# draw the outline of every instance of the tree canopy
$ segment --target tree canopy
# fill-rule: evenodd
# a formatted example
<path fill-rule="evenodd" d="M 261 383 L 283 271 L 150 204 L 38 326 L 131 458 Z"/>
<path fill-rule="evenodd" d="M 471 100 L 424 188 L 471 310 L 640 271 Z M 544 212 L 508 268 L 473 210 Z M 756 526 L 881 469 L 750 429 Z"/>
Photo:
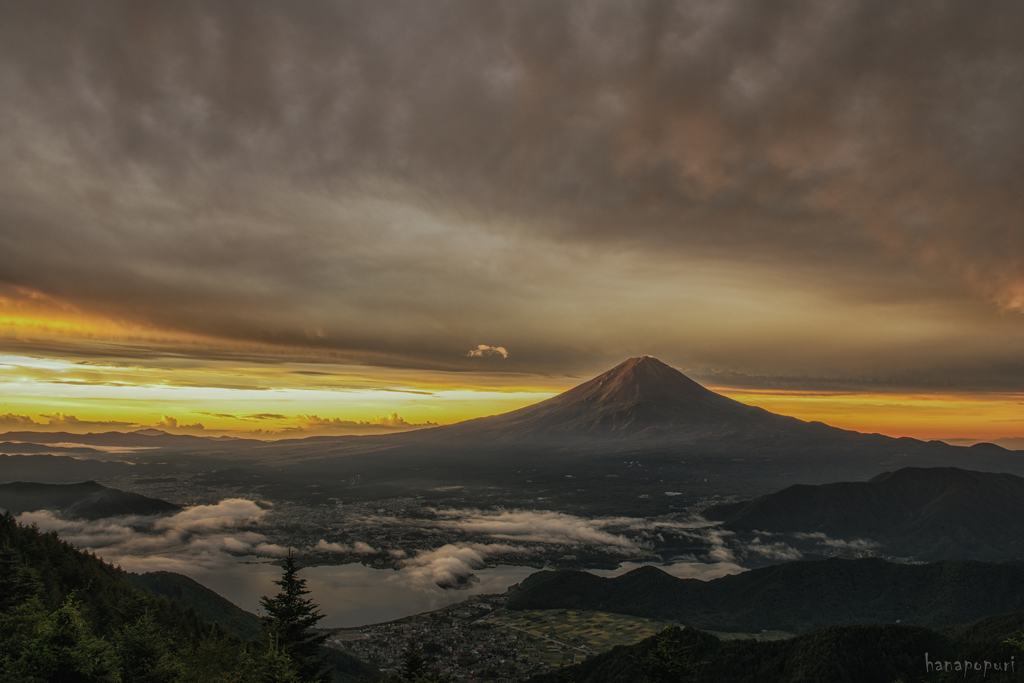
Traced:
<path fill-rule="evenodd" d="M 331 675 L 325 664 L 325 655 L 321 650 L 328 636 L 312 630 L 323 617 L 315 603 L 307 596 L 310 592 L 306 587 L 306 580 L 297 576 L 300 569 L 293 555 L 289 553 L 284 562 L 282 579 L 273 582 L 282 588 L 275 597 L 261 597 L 261 604 L 266 614 L 262 619 L 264 629 L 273 649 L 278 649 L 295 663 L 297 673 L 302 681 L 331 681 Z"/>

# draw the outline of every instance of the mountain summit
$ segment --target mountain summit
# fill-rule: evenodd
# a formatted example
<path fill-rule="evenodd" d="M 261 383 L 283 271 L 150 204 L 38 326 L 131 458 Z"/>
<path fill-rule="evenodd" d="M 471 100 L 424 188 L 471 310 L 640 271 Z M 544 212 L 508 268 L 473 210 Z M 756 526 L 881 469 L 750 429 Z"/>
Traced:
<path fill-rule="evenodd" d="M 627 407 L 642 404 L 666 403 L 685 404 L 691 407 L 705 406 L 711 404 L 724 408 L 742 405 L 706 389 L 677 370 L 651 356 L 644 356 L 629 359 L 593 379 L 543 403 L 580 404 L 608 407 L 612 406 Z"/>
<path fill-rule="evenodd" d="M 706 389 L 677 370 L 653 357 L 645 356 L 629 359 L 593 379 L 557 396 L 515 411 L 430 430 L 437 436 L 484 438 L 506 441 L 580 437 L 609 439 L 700 437 L 742 432 L 746 433 L 785 430 L 805 423 L 738 402 Z"/>

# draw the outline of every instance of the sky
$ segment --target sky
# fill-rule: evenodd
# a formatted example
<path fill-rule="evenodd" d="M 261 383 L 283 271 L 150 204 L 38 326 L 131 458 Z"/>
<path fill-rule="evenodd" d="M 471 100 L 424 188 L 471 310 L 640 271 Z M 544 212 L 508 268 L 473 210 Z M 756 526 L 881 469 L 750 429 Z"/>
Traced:
<path fill-rule="evenodd" d="M 263 0 L 32 2 L 0 0 L 0 430 L 97 431 L 154 427 L 180 433 L 280 436 L 388 432 L 503 412 L 561 392 L 632 356 L 652 354 L 712 389 L 774 411 L 864 431 L 929 438 L 995 440 L 1024 435 L 1024 2 L 691 0 L 546 2 Z"/>

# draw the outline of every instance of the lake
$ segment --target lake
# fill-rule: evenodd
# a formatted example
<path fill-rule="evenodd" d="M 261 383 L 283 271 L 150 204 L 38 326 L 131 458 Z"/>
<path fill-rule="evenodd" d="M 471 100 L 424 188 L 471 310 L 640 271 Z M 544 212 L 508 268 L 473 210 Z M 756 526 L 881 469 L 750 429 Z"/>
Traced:
<path fill-rule="evenodd" d="M 531 567 L 499 565 L 475 571 L 476 581 L 465 588 L 443 589 L 408 570 L 376 569 L 359 564 L 308 567 L 301 570 L 300 577 L 306 579 L 311 598 L 326 616 L 319 624 L 323 627 L 349 627 L 389 621 L 411 615 L 434 610 L 462 601 L 473 595 L 483 593 L 501 593 L 539 569 Z M 248 611 L 258 613 L 260 596 L 277 594 L 279 587 L 272 583 L 281 577 L 281 568 L 268 562 L 240 561 L 213 569 L 198 567 L 183 569 L 176 567 L 175 571 L 185 574 Z M 742 567 L 730 563 L 712 564 L 689 562 L 656 566 L 678 577 L 710 579 L 743 571 Z M 616 576 L 643 565 L 635 563 L 624 563 L 616 570 L 591 570 L 599 576 Z"/>

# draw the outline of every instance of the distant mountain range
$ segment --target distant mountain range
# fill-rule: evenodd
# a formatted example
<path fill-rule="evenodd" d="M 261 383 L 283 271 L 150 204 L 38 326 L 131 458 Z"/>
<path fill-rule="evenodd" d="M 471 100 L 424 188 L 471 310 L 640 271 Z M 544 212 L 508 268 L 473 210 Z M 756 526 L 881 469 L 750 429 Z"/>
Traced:
<path fill-rule="evenodd" d="M 754 633 L 767 629 L 798 633 L 833 625 L 904 623 L 936 628 L 969 622 L 989 615 L 1024 610 L 1024 562 L 991 563 L 951 560 L 925 564 L 897 564 L 874 558 L 851 560 L 833 558 L 828 560 L 791 562 L 753 570 L 708 581 L 676 578 L 653 566 L 642 567 L 611 579 L 573 570 L 543 571 L 530 575 L 509 595 L 508 607 L 515 610 L 538 609 L 599 610 L 675 622 L 705 630 Z"/>
<path fill-rule="evenodd" d="M 1024 479 L 1013 475 L 970 471 L 957 468 L 907 468 L 880 474 L 865 482 L 846 482 L 817 485 L 795 485 L 778 492 L 747 501 L 710 507 L 703 513 L 708 519 L 722 521 L 724 528 L 734 531 L 758 531 L 780 533 L 824 534 L 834 539 L 869 539 L 880 543 L 877 553 L 926 560 L 953 558 L 992 560 L 1024 557 Z"/>
<path fill-rule="evenodd" d="M 95 449 L 119 447 L 137 450 L 99 457 L 94 453 L 73 453 L 93 461 L 65 459 L 69 470 L 92 479 L 127 474 L 158 477 L 177 472 L 216 473 L 218 484 L 256 486 L 268 497 L 282 499 L 376 498 L 411 495 L 433 495 L 436 490 L 491 491 L 479 503 L 530 506 L 540 490 L 551 504 L 565 509 L 637 514 L 661 513 L 715 494 L 753 497 L 793 484 L 865 479 L 879 472 L 907 467 L 954 467 L 1024 474 L 1024 457 L 990 444 L 966 447 L 850 431 L 768 412 L 712 392 L 653 357 L 632 358 L 567 392 L 516 411 L 433 428 L 386 435 L 327 437 L 267 441 L 170 435 L 157 430 L 83 435 L 22 432 L 6 434 L 0 451 L 24 453 L 31 450 L 12 441 L 51 444 L 46 453 L 0 456 L 0 480 L 65 481 L 62 467 L 55 467 L 52 454 L 72 443 Z M 681 493 L 680 499 L 666 500 L 665 491 Z M 127 460 L 132 464 L 98 462 L 103 459 Z"/>
<path fill-rule="evenodd" d="M 0 444 L 0 452 L 11 453 L 30 452 L 18 449 L 23 446 L 17 442 L 52 445 L 51 447 L 67 449 L 66 444 L 80 444 L 88 446 L 127 448 L 159 448 L 185 450 L 215 450 L 223 448 L 224 444 L 258 446 L 266 442 L 254 439 L 241 439 L 230 437 L 204 437 L 188 435 L 175 435 L 162 430 L 152 429 L 145 429 L 128 432 L 119 432 L 115 431 L 99 433 L 43 432 L 26 431 L 8 432 L 1 435 L 5 443 Z"/>
<path fill-rule="evenodd" d="M 274 441 L 225 437 L 203 437 L 171 434 L 150 428 L 127 433 L 9 432 L 1 436 L 0 453 L 29 453 L 41 450 L 28 444 L 52 444 L 48 449 L 87 446 L 187 451 L 251 452 L 254 457 L 263 457 L 279 448 L 312 447 L 314 453 L 299 452 L 300 460 L 314 454 L 325 455 L 334 446 L 345 456 L 359 451 L 403 450 L 414 443 L 428 446 L 438 443 L 532 444 L 541 446 L 583 444 L 593 448 L 596 442 L 615 450 L 633 449 L 636 443 L 685 445 L 699 445 L 707 451 L 777 445 L 782 441 L 794 445 L 807 440 L 864 438 L 875 444 L 898 442 L 905 446 L 926 444 L 917 440 L 854 432 L 777 414 L 727 398 L 705 388 L 656 358 L 647 356 L 628 359 L 608 371 L 568 391 L 525 408 L 498 415 L 468 420 L 455 424 L 393 434 L 362 436 L 322 436 Z M 985 444 L 991 452 L 1006 452 L 998 446 Z"/>
<path fill-rule="evenodd" d="M 103 486 L 93 481 L 71 484 L 53 484 L 26 482 L 16 482 L 0 485 L 0 507 L 15 515 L 43 509 L 59 513 L 63 518 L 92 520 L 108 517 L 130 515 L 152 515 L 172 513 L 182 509 L 179 505 L 162 500 Z"/>

